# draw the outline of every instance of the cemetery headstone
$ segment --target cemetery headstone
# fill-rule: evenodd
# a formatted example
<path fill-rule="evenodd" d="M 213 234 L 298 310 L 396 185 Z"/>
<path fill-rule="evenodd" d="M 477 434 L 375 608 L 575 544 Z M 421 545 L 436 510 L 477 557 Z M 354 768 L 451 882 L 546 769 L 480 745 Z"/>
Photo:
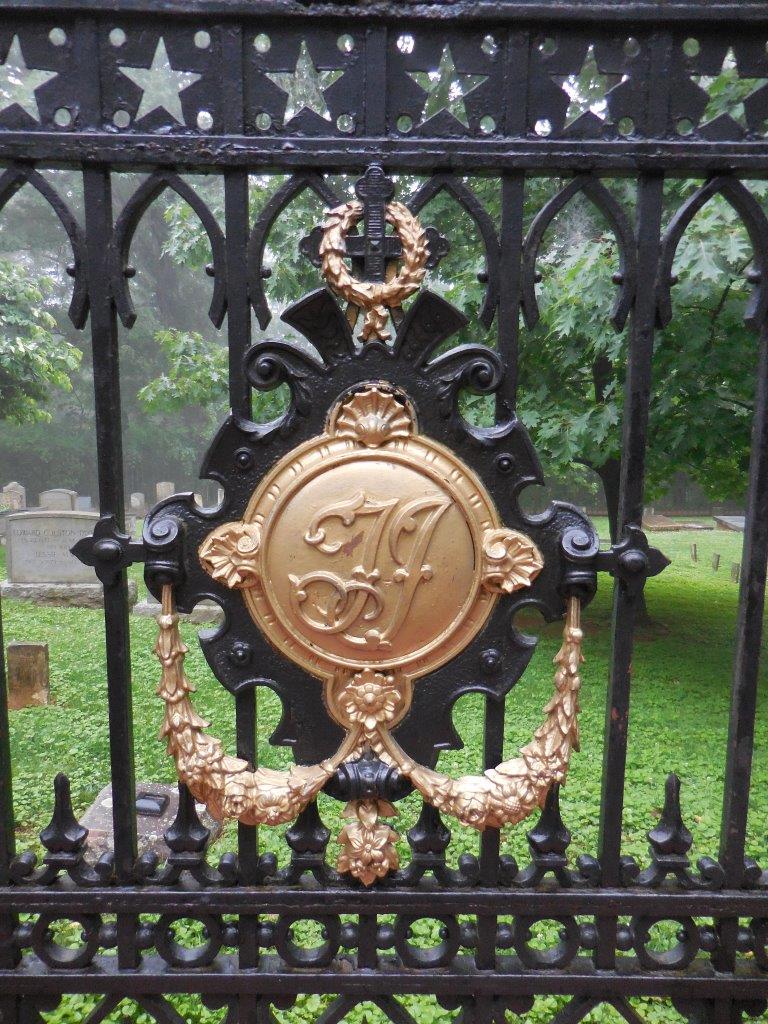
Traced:
<path fill-rule="evenodd" d="M 76 496 L 74 506 L 76 511 L 92 511 L 92 498 L 89 496 Z"/>
<path fill-rule="evenodd" d="M 159 502 L 169 497 L 175 493 L 175 483 L 168 481 L 161 481 L 156 484 L 156 500 Z"/>
<path fill-rule="evenodd" d="M 41 492 L 39 496 L 39 504 L 42 509 L 49 510 L 73 511 L 75 507 L 76 492 L 70 489 L 62 488 L 53 488 Z"/>
<path fill-rule="evenodd" d="M 692 543 L 690 547 L 691 559 L 694 562 L 698 562 L 698 551 L 696 543 Z"/>
<path fill-rule="evenodd" d="M 199 507 L 203 507 L 203 500 L 202 496 L 199 492 L 195 492 L 193 496 L 195 502 Z"/>
<path fill-rule="evenodd" d="M 7 580 L 0 585 L 0 596 L 33 600 L 40 604 L 92 607 L 101 607 L 103 600 L 102 586 L 96 577 L 93 568 L 82 564 L 71 552 L 72 546 L 80 539 L 91 535 L 98 518 L 96 513 L 69 511 L 35 511 L 15 514 L 7 518 Z M 129 601 L 135 603 L 137 592 L 136 580 L 129 582 Z"/>
<path fill-rule="evenodd" d="M 7 646 L 8 686 L 8 706 L 12 710 L 36 706 L 46 706 L 49 702 L 50 691 L 49 668 L 49 650 L 47 644 L 12 642 Z"/>
<path fill-rule="evenodd" d="M 146 507 L 145 496 L 143 492 L 132 492 L 129 497 L 129 508 L 132 513 L 137 514 L 144 514 Z"/>
<path fill-rule="evenodd" d="M 173 822 L 178 810 L 178 786 L 158 783 L 136 783 L 137 835 L 139 855 L 152 851 L 164 860 L 169 851 L 164 839 L 164 834 Z M 89 830 L 88 841 L 89 853 L 98 856 L 112 849 L 112 789 L 111 784 L 103 788 L 81 819 L 81 824 Z M 196 811 L 201 822 L 211 833 L 210 842 L 216 841 L 222 830 L 221 823 L 213 819 L 202 804 L 196 804 Z"/>
<path fill-rule="evenodd" d="M 721 556 L 719 553 L 714 553 L 712 556 L 712 569 L 718 572 L 721 558 Z"/>
<path fill-rule="evenodd" d="M 0 495 L 2 498 L 2 502 L 11 512 L 23 511 L 26 507 L 26 491 L 24 487 L 16 481 L 13 481 L 4 486 Z"/>
<path fill-rule="evenodd" d="M 225 493 L 224 488 L 218 486 L 217 493 L 217 505 L 221 506 L 224 501 L 225 497 Z"/>

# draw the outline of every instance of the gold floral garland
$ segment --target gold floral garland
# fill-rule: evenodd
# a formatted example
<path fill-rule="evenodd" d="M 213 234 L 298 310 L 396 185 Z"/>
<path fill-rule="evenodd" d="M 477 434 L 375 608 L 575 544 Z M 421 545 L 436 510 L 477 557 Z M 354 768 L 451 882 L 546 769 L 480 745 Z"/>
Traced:
<path fill-rule="evenodd" d="M 210 724 L 199 716 L 193 706 L 190 695 L 196 689 L 184 674 L 184 660 L 188 649 L 181 639 L 171 586 L 166 584 L 162 590 L 162 612 L 157 618 L 160 633 L 154 650 L 163 668 L 157 694 L 165 703 L 165 715 L 159 738 L 166 738 L 168 753 L 174 757 L 179 779 L 185 783 L 196 800 L 205 803 L 212 816 L 218 819 L 236 818 L 244 824 L 263 824 L 276 825 L 293 821 L 303 808 L 315 797 L 341 764 L 351 756 L 359 745 L 362 730 L 356 727 L 350 730 L 333 756 L 313 766 L 292 765 L 286 772 L 265 768 L 254 769 L 243 759 L 226 755 L 219 740 L 203 733 Z"/>
<path fill-rule="evenodd" d="M 419 221 L 403 204 L 396 202 L 389 203 L 386 208 L 386 220 L 397 232 L 402 248 L 402 267 L 391 279 L 384 282 L 361 281 L 353 277 L 346 264 L 346 235 L 363 217 L 363 203 L 352 201 L 335 208 L 328 213 L 319 250 L 323 275 L 331 288 L 353 305 L 367 311 L 361 336 L 364 341 L 375 339 L 386 341 L 391 335 L 386 329 L 389 308 L 398 307 L 419 288 L 425 276 L 428 256 L 427 237 Z"/>
<path fill-rule="evenodd" d="M 167 707 L 161 732 L 175 761 L 179 778 L 216 818 L 236 818 L 243 823 L 275 825 L 291 821 L 319 792 L 343 762 L 369 748 L 401 771 L 430 804 L 478 831 L 518 823 L 543 802 L 550 787 L 565 780 L 572 750 L 578 750 L 578 724 L 581 654 L 580 602 L 573 596 L 568 601 L 562 646 L 555 657 L 555 693 L 544 709 L 547 718 L 518 756 L 480 775 L 455 779 L 414 762 L 391 735 L 390 728 L 402 718 L 410 704 L 410 692 L 393 674 L 367 669 L 353 675 L 341 675 L 330 682 L 326 694 L 331 712 L 348 730 L 335 755 L 313 766 L 294 765 L 286 771 L 251 767 L 245 760 L 226 755 L 219 740 L 204 733 L 209 724 L 196 713 L 189 696 L 195 689 L 183 673 L 186 648 L 180 637 L 171 586 L 165 585 L 162 592 L 162 611 L 157 620 L 160 630 L 155 650 L 163 669 L 157 692 Z M 350 872 L 368 885 L 397 866 L 396 833 L 378 818 L 395 812 L 385 801 L 352 801 L 344 812 L 351 820 L 341 833 L 340 870 Z"/>

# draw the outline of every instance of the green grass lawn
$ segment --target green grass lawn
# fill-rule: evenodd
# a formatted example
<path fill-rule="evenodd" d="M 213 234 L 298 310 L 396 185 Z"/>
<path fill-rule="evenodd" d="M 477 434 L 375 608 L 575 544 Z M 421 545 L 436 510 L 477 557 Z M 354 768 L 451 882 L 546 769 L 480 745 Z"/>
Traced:
<path fill-rule="evenodd" d="M 624 853 L 647 859 L 646 833 L 659 817 L 666 773 L 676 771 L 681 778 L 683 815 L 694 836 L 692 857 L 717 854 L 738 588 L 730 579 L 730 563 L 739 561 L 742 537 L 736 533 L 687 531 L 648 535 L 673 563 L 646 587 L 652 624 L 640 630 L 635 647 L 624 822 Z M 46 641 L 50 646 L 52 706 L 10 713 L 19 848 L 36 848 L 36 834 L 50 816 L 53 774 L 61 769 L 70 776 L 75 809 L 82 812 L 109 778 L 103 633 L 101 612 L 39 607 L 11 600 L 3 603 L 5 640 Z M 606 579 L 584 618 L 586 638 L 582 698 L 582 751 L 572 759 L 571 774 L 561 800 L 563 817 L 573 836 L 571 854 L 595 853 L 600 802 L 602 739 L 609 652 L 610 580 Z M 162 708 L 154 693 L 159 668 L 152 652 L 156 629 L 153 620 L 131 619 L 137 780 L 172 781 L 175 770 L 157 737 Z M 506 734 L 507 757 L 531 737 L 552 688 L 552 658 L 559 644 L 559 625 L 540 627 L 535 623 L 526 627 L 542 636 L 529 670 L 509 696 Z M 768 864 L 768 779 L 766 695 L 763 684 L 758 707 L 752 798 L 747 853 Z M 233 700 L 210 674 L 195 641 L 196 627 L 183 627 L 189 647 L 188 675 L 198 685 L 197 706 L 229 748 L 233 751 Z M 454 717 L 466 747 L 443 755 L 440 766 L 453 775 L 481 769 L 482 701 L 472 695 L 459 702 Z M 277 699 L 267 690 L 259 699 L 259 756 L 261 763 L 277 767 L 288 763 L 289 751 L 270 747 L 267 740 L 279 718 Z M 525 825 L 506 830 L 502 849 L 526 860 Z M 260 829 L 261 845 L 287 859 L 280 830 Z M 308 996 L 289 1017 L 297 1022 L 315 1018 L 322 1001 Z M 322 797 L 322 812 L 333 835 L 341 828 L 340 805 Z M 679 1020 L 667 1006 L 647 1000 L 643 1011 L 647 1020 Z M 417 803 L 412 797 L 402 803 L 396 827 L 402 835 L 413 822 Z M 463 849 L 477 849 L 476 834 L 455 829 L 452 861 Z M 559 1003 L 543 996 L 528 1021 L 548 1020 Z M 420 1024 L 450 1016 L 437 1006 L 418 1010 Z M 82 1020 L 77 1000 L 55 1016 L 58 1022 Z M 229 825 L 211 855 L 234 848 L 234 828 Z M 190 1020 L 202 1021 L 219 1017 L 185 1010 Z M 690 561 L 690 543 L 698 544 L 699 563 Z M 711 555 L 721 553 L 720 571 L 711 570 Z M 609 1020 L 613 1011 L 604 1008 L 592 1019 Z M 373 1023 L 376 1010 L 363 1014 Z"/>

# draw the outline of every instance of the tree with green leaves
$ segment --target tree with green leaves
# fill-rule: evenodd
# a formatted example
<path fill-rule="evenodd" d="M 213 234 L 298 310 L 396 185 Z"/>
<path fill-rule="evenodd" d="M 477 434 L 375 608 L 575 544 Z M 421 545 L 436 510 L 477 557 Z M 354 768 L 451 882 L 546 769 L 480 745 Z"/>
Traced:
<path fill-rule="evenodd" d="M 45 404 L 53 390 L 71 390 L 71 375 L 80 363 L 80 351 L 57 333 L 55 318 L 43 307 L 46 296 L 54 285 L 48 277 L 34 278 L 19 260 L 0 258 L 0 419 L 22 422 L 51 419 L 51 415 Z"/>

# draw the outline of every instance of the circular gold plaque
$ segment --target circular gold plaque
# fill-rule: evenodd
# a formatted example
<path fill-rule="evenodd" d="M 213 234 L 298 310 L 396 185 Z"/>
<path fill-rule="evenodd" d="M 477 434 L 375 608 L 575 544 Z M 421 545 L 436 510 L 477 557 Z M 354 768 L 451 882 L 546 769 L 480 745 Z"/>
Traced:
<path fill-rule="evenodd" d="M 528 538 L 501 527 L 492 501 L 478 477 L 447 448 L 417 432 L 413 408 L 390 387 L 374 383 L 341 400 L 332 411 L 326 432 L 294 449 L 265 476 L 249 502 L 242 521 L 216 528 L 200 549 L 201 562 L 213 576 L 239 589 L 255 622 L 278 649 L 313 674 L 324 678 L 374 667 L 380 671 L 396 670 L 410 679 L 426 674 L 451 659 L 473 639 L 488 618 L 498 594 L 526 585 L 541 568 L 540 556 Z"/>

